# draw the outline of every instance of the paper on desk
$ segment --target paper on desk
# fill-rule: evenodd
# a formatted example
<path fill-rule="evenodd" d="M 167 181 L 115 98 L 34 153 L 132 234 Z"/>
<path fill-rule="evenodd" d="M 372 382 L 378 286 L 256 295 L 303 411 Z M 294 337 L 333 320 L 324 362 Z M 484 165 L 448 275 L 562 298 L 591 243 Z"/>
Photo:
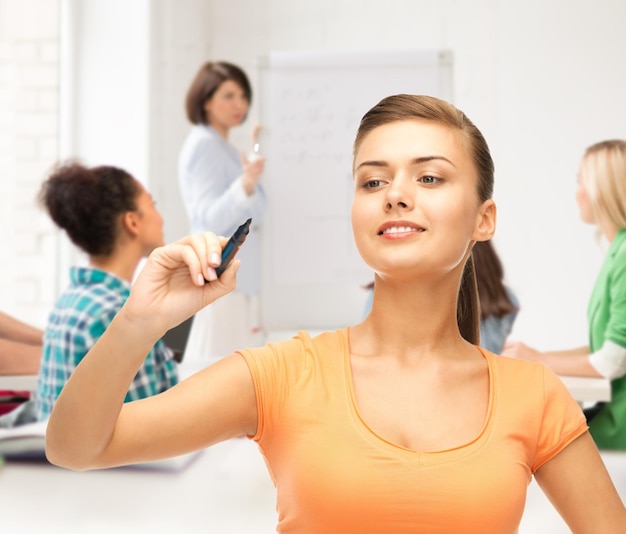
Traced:
<path fill-rule="evenodd" d="M 42 421 L 38 422 L 28 423 L 22 425 L 9 428 L 0 428 L 0 456 L 7 458 L 45 458 L 45 437 L 47 421 Z"/>

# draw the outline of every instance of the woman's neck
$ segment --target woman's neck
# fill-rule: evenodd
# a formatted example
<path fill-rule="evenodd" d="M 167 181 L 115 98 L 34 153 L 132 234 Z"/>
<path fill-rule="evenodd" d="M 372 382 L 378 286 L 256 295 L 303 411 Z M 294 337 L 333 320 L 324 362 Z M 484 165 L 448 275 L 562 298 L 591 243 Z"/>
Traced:
<path fill-rule="evenodd" d="M 89 264 L 93 267 L 113 274 L 118 277 L 131 283 L 139 263 L 143 256 L 131 249 L 117 249 L 111 255 L 97 255 L 89 256 Z"/>
<path fill-rule="evenodd" d="M 452 276 L 449 280 L 432 284 L 424 283 L 411 285 L 405 284 L 393 284 L 377 281 L 371 312 L 362 324 L 372 336 L 377 346 L 375 350 L 383 349 L 401 353 L 435 353 L 445 346 L 452 346 L 462 341 L 457 325 L 456 314 L 458 283 Z"/>
<path fill-rule="evenodd" d="M 618 230 L 612 226 L 607 228 L 601 227 L 601 230 L 609 242 L 612 242 L 615 238 L 618 232 Z"/>
<path fill-rule="evenodd" d="M 209 126 L 213 129 L 226 141 L 228 141 L 229 130 L 227 127 L 213 124 L 209 124 Z"/>

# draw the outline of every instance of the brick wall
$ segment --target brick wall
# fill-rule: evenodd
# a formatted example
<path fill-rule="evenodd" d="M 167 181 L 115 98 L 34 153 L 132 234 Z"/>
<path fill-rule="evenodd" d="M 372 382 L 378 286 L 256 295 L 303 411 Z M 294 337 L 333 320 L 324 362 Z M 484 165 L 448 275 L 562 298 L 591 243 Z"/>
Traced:
<path fill-rule="evenodd" d="M 59 13 L 59 0 L 0 0 L 0 260 L 0 309 L 42 327 L 55 295 L 57 234 L 47 217 L 37 205 L 36 198 L 40 183 L 56 160 L 58 151 Z"/>

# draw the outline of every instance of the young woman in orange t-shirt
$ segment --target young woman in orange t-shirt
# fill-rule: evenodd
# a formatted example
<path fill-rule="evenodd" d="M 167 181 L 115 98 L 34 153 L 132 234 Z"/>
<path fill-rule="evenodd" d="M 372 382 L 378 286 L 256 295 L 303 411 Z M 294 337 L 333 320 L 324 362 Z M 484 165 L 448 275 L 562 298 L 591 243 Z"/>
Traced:
<path fill-rule="evenodd" d="M 474 243 L 493 237 L 497 211 L 492 198 L 494 165 L 482 134 L 463 113 L 445 101 L 425 96 L 397 95 L 382 100 L 363 117 L 355 140 L 353 169 L 355 190 L 351 214 L 354 237 L 362 258 L 376 272 L 372 310 L 362 323 L 311 339 L 305 332 L 288 341 L 231 354 L 160 396 L 124 405 L 122 398 L 148 347 L 167 330 L 236 287 L 237 259 L 218 280 L 215 274 L 226 239 L 207 233 L 188 237 L 153 252 L 124 307 L 69 380 L 56 405 L 48 426 L 47 453 L 51 462 L 74 469 L 100 468 L 181 454 L 244 434 L 256 440 L 266 457 L 278 491 L 279 532 L 440 533 L 517 533 L 528 484 L 533 474 L 574 532 L 615 533 L 624 531 L 626 512 L 587 430 L 583 414 L 558 378 L 543 365 L 500 357 L 477 347 L 479 315 L 471 252 Z M 80 402 L 97 396 L 99 403 Z"/>

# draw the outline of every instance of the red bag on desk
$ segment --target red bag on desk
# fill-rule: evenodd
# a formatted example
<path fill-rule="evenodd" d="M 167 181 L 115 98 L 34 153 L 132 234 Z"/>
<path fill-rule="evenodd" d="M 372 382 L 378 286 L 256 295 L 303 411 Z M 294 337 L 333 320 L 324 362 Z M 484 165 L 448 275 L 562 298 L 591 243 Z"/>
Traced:
<path fill-rule="evenodd" d="M 0 390 L 0 415 L 8 413 L 19 406 L 24 402 L 30 399 L 30 392 L 26 391 L 14 391 Z"/>

